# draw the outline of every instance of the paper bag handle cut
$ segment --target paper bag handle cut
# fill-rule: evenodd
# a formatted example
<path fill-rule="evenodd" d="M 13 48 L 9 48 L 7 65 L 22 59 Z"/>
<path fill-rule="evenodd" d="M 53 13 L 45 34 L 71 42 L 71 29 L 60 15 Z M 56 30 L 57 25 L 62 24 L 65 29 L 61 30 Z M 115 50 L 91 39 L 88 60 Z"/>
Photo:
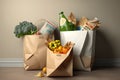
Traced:
<path fill-rule="evenodd" d="M 52 73 L 54 73 L 57 69 L 69 56 L 74 45 L 74 44 L 71 44 L 69 51 L 66 54 L 55 54 L 51 50 L 47 49 L 48 51 L 47 52 L 49 52 L 49 53 L 47 53 L 47 59 L 48 59 L 48 57 L 52 56 L 52 58 L 57 58 L 58 56 L 57 55 L 61 55 L 62 57 L 61 57 L 63 59 L 59 60 L 60 61 L 54 62 L 58 64 L 55 64 L 55 68 L 50 70 L 49 72 L 47 68 L 47 76 L 50 76 Z M 48 66 L 48 64 L 52 64 L 52 63 L 47 63 L 47 66 Z M 57 56 L 57 57 L 56 57 Z M 47 61 L 48 62 L 48 61 Z M 48 67 L 47 67 L 48 68 Z"/>

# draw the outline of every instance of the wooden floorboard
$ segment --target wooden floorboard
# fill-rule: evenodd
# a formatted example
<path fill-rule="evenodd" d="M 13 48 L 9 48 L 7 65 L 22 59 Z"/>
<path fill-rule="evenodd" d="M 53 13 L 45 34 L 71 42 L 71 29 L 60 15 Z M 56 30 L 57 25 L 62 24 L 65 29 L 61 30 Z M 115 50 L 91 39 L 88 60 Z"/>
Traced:
<path fill-rule="evenodd" d="M 47 77 L 39 78 L 34 76 L 41 70 L 27 71 L 25 71 L 24 68 L 16 67 L 9 68 L 7 67 L 5 68 L 1 67 L 0 70 L 0 80 L 120 80 L 120 69 L 119 67 L 115 68 L 110 67 L 112 68 L 105 67 L 99 68 L 101 67 L 97 68 L 95 68 L 91 71 L 93 72 L 78 71 L 74 71 L 74 76 L 72 77 Z"/>

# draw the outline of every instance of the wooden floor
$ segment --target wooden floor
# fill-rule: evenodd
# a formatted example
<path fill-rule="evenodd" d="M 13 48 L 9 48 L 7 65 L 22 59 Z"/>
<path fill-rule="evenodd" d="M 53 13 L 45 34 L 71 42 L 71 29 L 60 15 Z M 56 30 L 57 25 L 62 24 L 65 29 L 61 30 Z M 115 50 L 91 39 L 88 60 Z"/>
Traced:
<path fill-rule="evenodd" d="M 38 78 L 33 75 L 36 75 L 39 71 L 40 70 L 34 71 L 26 71 L 22 68 L 0 68 L 0 80 L 120 80 L 120 68 L 95 68 L 92 72 L 78 71 L 74 71 L 74 76 L 72 77 L 48 77 Z"/>

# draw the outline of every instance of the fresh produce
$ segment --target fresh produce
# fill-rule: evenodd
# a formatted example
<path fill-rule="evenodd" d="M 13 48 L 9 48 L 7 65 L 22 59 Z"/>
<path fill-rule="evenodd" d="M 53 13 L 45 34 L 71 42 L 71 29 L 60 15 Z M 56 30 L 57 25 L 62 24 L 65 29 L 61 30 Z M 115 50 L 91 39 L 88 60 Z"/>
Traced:
<path fill-rule="evenodd" d="M 70 46 L 71 45 L 67 44 L 64 46 L 61 45 L 60 40 L 54 40 L 56 41 L 52 41 L 48 43 L 48 45 L 49 49 L 55 53 L 66 54 L 70 48 Z"/>
<path fill-rule="evenodd" d="M 57 48 L 61 45 L 60 40 L 57 40 L 49 42 L 48 46 L 51 50 L 55 50 Z"/>
<path fill-rule="evenodd" d="M 47 71 L 46 67 L 43 67 L 41 72 L 40 72 L 36 75 L 34 76 L 41 77 L 39 78 L 46 76 L 44 75 L 48 72 Z"/>
<path fill-rule="evenodd" d="M 37 32 L 37 27 L 30 22 L 24 21 L 22 22 L 20 22 L 18 26 L 17 24 L 14 30 L 14 33 L 17 38 L 23 37 L 25 35 L 31 35 Z"/>
<path fill-rule="evenodd" d="M 42 70 L 43 73 L 46 73 L 47 70 L 45 66 Z"/>

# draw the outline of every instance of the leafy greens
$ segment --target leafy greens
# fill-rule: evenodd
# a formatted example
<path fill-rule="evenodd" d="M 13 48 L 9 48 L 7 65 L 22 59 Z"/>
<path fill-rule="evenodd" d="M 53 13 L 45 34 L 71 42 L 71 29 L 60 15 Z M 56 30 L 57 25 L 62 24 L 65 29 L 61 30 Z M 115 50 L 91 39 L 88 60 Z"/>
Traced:
<path fill-rule="evenodd" d="M 24 21 L 22 22 L 20 22 L 19 25 L 16 25 L 14 31 L 15 36 L 18 38 L 23 37 L 25 35 L 31 35 L 37 32 L 37 27 L 30 22 Z"/>

